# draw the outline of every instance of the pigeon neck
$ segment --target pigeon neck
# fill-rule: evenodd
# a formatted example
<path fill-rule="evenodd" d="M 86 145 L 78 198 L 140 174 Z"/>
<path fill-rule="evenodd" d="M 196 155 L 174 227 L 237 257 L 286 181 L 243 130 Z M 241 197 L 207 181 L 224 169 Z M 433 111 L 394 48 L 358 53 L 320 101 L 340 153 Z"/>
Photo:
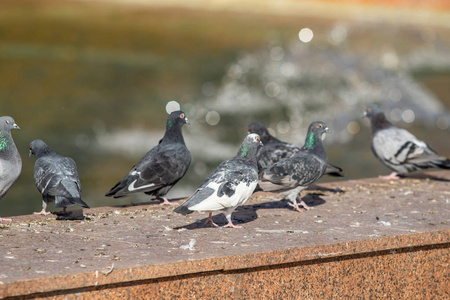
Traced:
<path fill-rule="evenodd" d="M 11 138 L 9 136 L 0 134 L 0 152 L 3 152 L 8 150 L 10 146 L 11 142 Z"/>
<path fill-rule="evenodd" d="M 182 135 L 182 129 L 180 125 L 171 123 L 171 120 L 168 120 L 165 134 L 161 142 L 166 141 L 175 142 L 183 144 L 185 144 L 184 139 Z"/>
<path fill-rule="evenodd" d="M 273 136 L 269 134 L 265 135 L 264 134 L 261 138 L 261 142 L 265 145 L 265 144 L 276 143 L 282 142 L 280 140 Z"/>
<path fill-rule="evenodd" d="M 326 156 L 326 154 L 325 150 L 323 146 L 321 137 L 318 136 L 316 132 L 310 131 L 307 135 L 306 140 L 305 138 L 305 143 L 302 149 L 307 151 L 309 152 L 313 152 L 321 156 Z"/>
<path fill-rule="evenodd" d="M 256 160 L 256 153 L 257 148 L 245 144 L 241 146 L 238 152 L 238 156 L 243 157 L 241 158 L 251 159 L 255 158 Z"/>
<path fill-rule="evenodd" d="M 384 114 L 385 113 L 380 113 L 378 114 L 377 114 L 371 118 L 372 130 L 373 134 L 374 133 L 379 130 L 388 128 L 392 126 L 392 125 L 386 118 Z"/>
<path fill-rule="evenodd" d="M 2 158 L 6 158 L 6 159 L 11 157 L 14 155 L 11 153 L 17 152 L 17 149 L 12 138 L 10 134 L 1 134 L 0 132 L 0 157 Z"/>
<path fill-rule="evenodd" d="M 322 145 L 321 140 L 313 131 L 309 131 L 305 140 L 305 143 L 303 148 L 307 150 L 312 150 L 316 148 L 317 146 L 321 146 Z"/>
<path fill-rule="evenodd" d="M 36 151 L 35 154 L 37 158 L 41 158 L 40 157 L 48 155 L 54 153 L 54 152 L 50 147 L 46 146 L 35 150 Z"/>

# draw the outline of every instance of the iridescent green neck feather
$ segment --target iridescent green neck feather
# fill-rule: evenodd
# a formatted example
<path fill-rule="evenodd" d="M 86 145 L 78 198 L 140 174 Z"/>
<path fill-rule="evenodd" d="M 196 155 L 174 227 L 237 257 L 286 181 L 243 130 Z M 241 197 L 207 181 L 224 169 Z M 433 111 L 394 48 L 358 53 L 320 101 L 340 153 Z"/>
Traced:
<path fill-rule="evenodd" d="M 240 156 L 242 157 L 246 157 L 249 149 L 248 150 L 248 146 L 242 146 Z"/>
<path fill-rule="evenodd" d="M 9 143 L 8 139 L 2 136 L 0 136 L 0 151 L 4 151 L 5 150 L 9 147 Z"/>
<path fill-rule="evenodd" d="M 305 142 L 304 148 L 307 149 L 313 149 L 315 145 L 315 136 L 313 131 L 309 132 Z"/>

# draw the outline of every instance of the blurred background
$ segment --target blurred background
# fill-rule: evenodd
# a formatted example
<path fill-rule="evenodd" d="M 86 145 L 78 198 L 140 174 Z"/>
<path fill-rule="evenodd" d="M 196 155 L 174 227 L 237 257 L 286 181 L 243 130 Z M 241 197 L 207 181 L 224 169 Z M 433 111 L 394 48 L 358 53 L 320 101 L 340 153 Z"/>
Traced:
<path fill-rule="evenodd" d="M 192 124 L 183 128 L 185 140 L 193 156 L 192 164 L 186 175 L 168 194 L 169 198 L 188 197 L 220 162 L 234 156 L 247 132 L 247 125 L 253 121 L 261 121 L 281 140 L 302 145 L 309 122 L 316 120 L 324 120 L 332 130 L 325 141 L 330 162 L 344 168 L 345 180 L 390 174 L 390 170 L 382 166 L 370 151 L 370 126 L 361 116 L 368 103 L 380 103 L 391 121 L 409 130 L 443 156 L 450 157 L 450 5 L 446 0 L 350 1 L 341 0 L 315 1 L 288 0 L 282 1 L 199 1 L 169 1 L 166 5 L 154 1 L 28 1 L 2 0 L 0 4 L 0 115 L 11 115 L 22 130 L 11 133 L 24 161 L 21 177 L 0 203 L 1 217 L 32 213 L 41 209 L 41 197 L 34 184 L 33 173 L 35 157 L 28 157 L 28 145 L 33 139 L 41 138 L 59 154 L 72 157 L 77 163 L 85 200 L 91 207 L 146 202 L 151 198 L 143 194 L 120 199 L 105 198 L 105 194 L 163 136 L 167 119 L 166 106 L 178 103 Z M 321 181 L 337 180 L 326 176 Z"/>

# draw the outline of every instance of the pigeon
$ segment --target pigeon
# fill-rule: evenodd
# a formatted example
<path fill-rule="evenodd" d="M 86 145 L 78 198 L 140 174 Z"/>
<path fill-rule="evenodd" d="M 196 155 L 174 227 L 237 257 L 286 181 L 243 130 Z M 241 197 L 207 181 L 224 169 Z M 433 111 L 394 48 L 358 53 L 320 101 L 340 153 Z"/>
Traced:
<path fill-rule="evenodd" d="M 36 187 L 42 195 L 43 203 L 42 210 L 34 213 L 45 215 L 52 213 L 45 211 L 49 202 L 55 201 L 55 208 L 63 207 L 63 211 L 58 214 L 67 214 L 66 209 L 68 206 L 79 205 L 85 208 L 91 208 L 82 200 L 81 193 L 81 184 L 78 176 L 76 162 L 71 158 L 62 156 L 53 151 L 46 143 L 39 139 L 30 142 L 30 149 L 29 156 L 36 155 L 36 160 L 34 170 L 34 178 Z"/>
<path fill-rule="evenodd" d="M 0 117 L 0 199 L 2 199 L 11 187 L 16 181 L 20 175 L 22 167 L 22 161 L 20 155 L 12 138 L 11 134 L 11 130 L 16 129 L 20 130 L 19 126 L 15 123 L 14 119 L 8 116 Z M 0 222 L 11 222 L 11 219 L 4 218 L 0 218 Z"/>
<path fill-rule="evenodd" d="M 259 135 L 253 133 L 248 135 L 244 140 L 236 156 L 221 163 L 215 170 L 195 192 L 191 197 L 173 211 L 184 215 L 189 214 L 195 211 L 204 212 L 209 212 L 209 216 L 207 220 L 213 227 L 219 227 L 212 219 L 212 211 L 224 211 L 226 217 L 229 223 L 223 227 L 241 228 L 241 226 L 232 224 L 231 216 L 236 207 L 245 203 L 253 193 L 258 181 L 258 173 L 256 157 L 257 150 L 262 146 Z"/>
<path fill-rule="evenodd" d="M 316 121 L 309 126 L 304 146 L 292 156 L 280 160 L 276 163 L 266 168 L 260 177 L 259 186 L 263 191 L 278 192 L 283 192 L 292 203 L 294 210 L 300 211 L 296 198 L 298 197 L 301 205 L 307 210 L 310 209 L 301 198 L 299 193 L 320 178 L 325 172 L 327 168 L 327 155 L 322 143 L 322 136 L 326 133 L 330 131 L 324 122 Z"/>
<path fill-rule="evenodd" d="M 146 153 L 144 157 L 135 165 L 131 169 L 128 174 L 111 189 L 105 196 L 117 198 L 124 197 L 134 193 L 143 192 L 149 195 L 153 195 L 159 200 L 164 201 L 160 204 L 172 204 L 164 197 L 175 184 L 184 176 L 187 171 L 191 161 L 191 155 L 186 146 L 182 133 L 182 126 L 185 124 L 190 124 L 184 112 L 180 111 L 174 111 L 169 115 L 166 126 L 166 131 L 164 136 L 159 142 L 159 144 Z"/>
<path fill-rule="evenodd" d="M 446 169 L 450 169 L 450 160 L 445 157 L 439 155 L 424 142 L 418 139 L 412 134 L 406 130 L 397 127 L 387 120 L 383 111 L 377 105 L 372 104 L 365 110 L 364 114 L 371 121 L 372 135 L 371 148 L 375 156 L 386 166 L 394 171 L 389 175 L 379 177 L 383 179 L 397 179 L 408 173 L 434 167 Z"/>
<path fill-rule="evenodd" d="M 265 170 L 268 166 L 272 165 L 282 159 L 293 155 L 302 149 L 295 145 L 281 141 L 270 134 L 266 127 L 260 122 L 252 122 L 248 127 L 248 131 L 256 133 L 261 136 L 261 140 L 264 146 L 258 152 L 258 168 L 260 173 Z M 330 176 L 339 177 L 343 177 L 342 172 L 342 168 L 328 163 L 325 173 Z"/>

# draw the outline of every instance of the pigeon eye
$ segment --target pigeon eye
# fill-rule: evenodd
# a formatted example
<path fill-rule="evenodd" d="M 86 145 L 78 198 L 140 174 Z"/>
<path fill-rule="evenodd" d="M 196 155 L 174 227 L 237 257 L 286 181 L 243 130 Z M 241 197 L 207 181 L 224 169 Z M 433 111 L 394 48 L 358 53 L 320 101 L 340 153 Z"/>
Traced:
<path fill-rule="evenodd" d="M 367 108 L 367 112 L 370 112 L 372 110 L 369 108 Z"/>
<path fill-rule="evenodd" d="M 10 124 L 10 121 L 6 120 L 5 122 L 6 124 Z"/>
<path fill-rule="evenodd" d="M 256 138 L 256 141 L 259 142 L 261 140 L 258 138 Z"/>
<path fill-rule="evenodd" d="M 322 125 L 320 124 L 319 123 L 318 128 L 322 128 Z"/>
<path fill-rule="evenodd" d="M 251 128 L 249 128 L 249 131 L 252 132 L 254 130 Z"/>
<path fill-rule="evenodd" d="M 185 116 L 184 114 L 181 114 L 180 117 L 181 118 L 183 119 Z"/>

